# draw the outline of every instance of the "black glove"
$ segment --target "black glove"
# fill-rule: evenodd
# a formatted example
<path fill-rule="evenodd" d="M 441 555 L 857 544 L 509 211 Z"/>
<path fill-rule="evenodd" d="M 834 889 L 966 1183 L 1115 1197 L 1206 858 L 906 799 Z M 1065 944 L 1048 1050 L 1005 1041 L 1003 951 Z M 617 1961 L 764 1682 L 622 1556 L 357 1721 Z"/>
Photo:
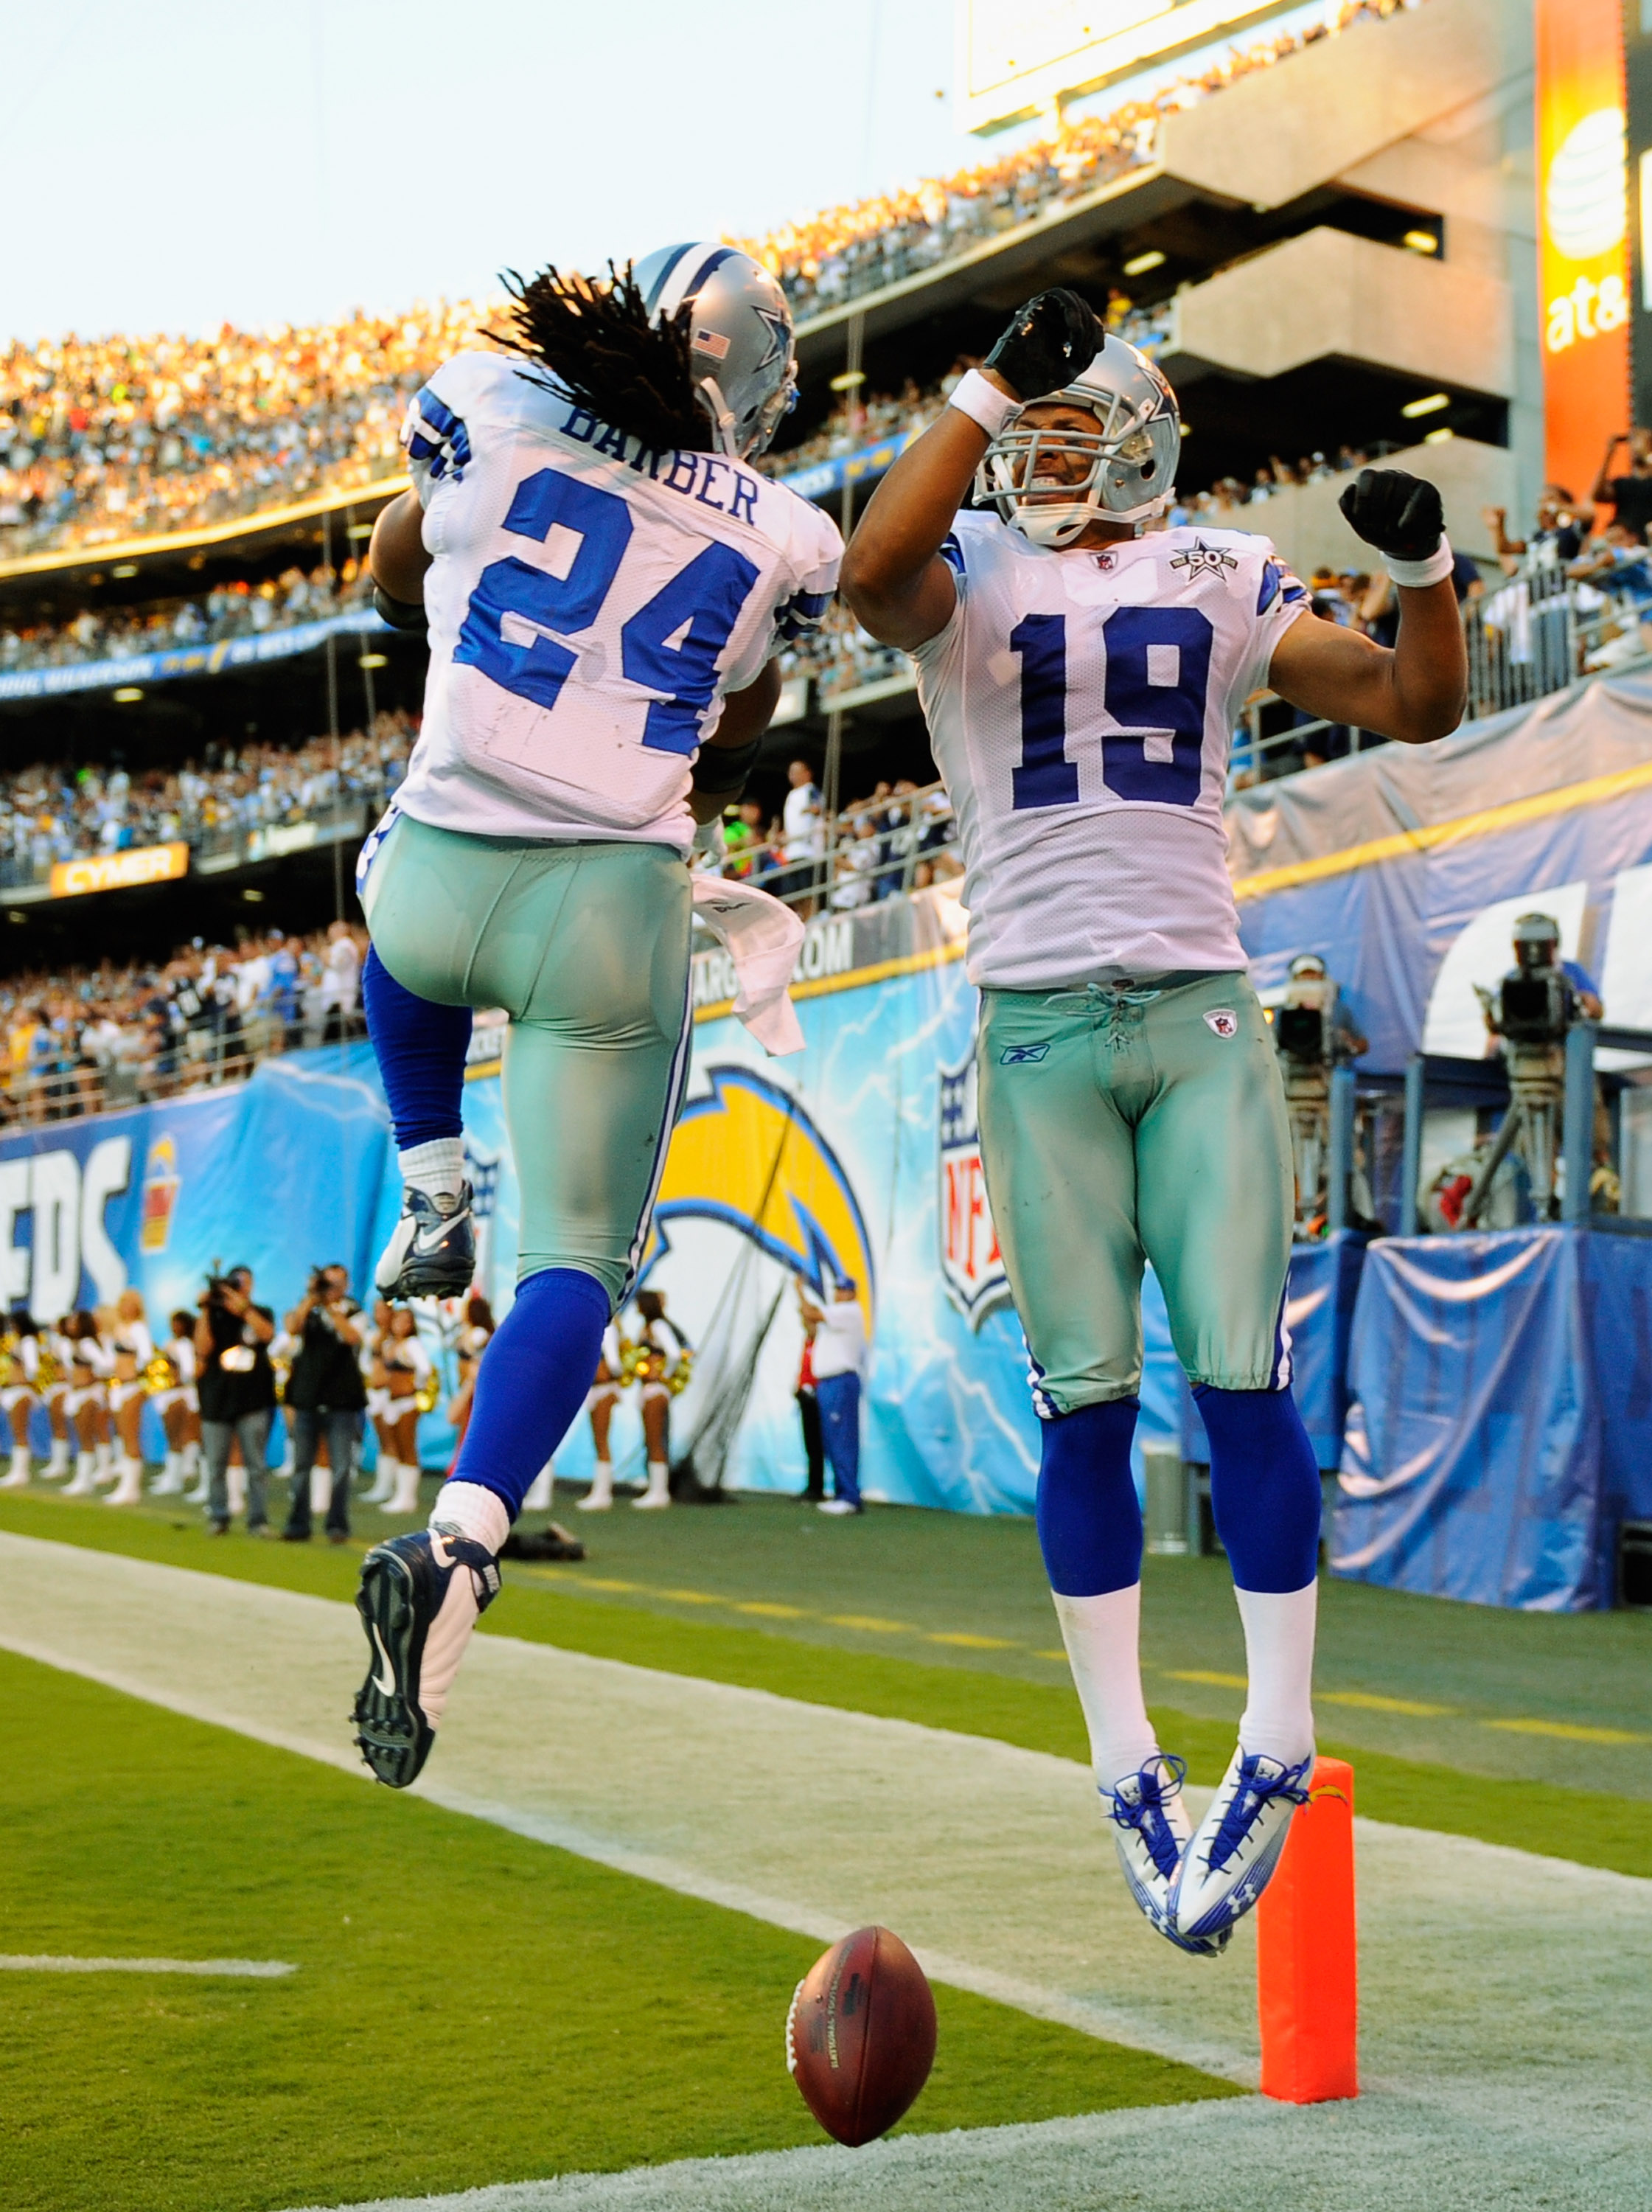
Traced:
<path fill-rule="evenodd" d="M 427 629 L 426 611 L 422 601 L 408 602 L 394 599 L 375 582 L 373 592 L 373 603 L 376 611 L 389 626 L 401 632 L 424 634 Z"/>
<path fill-rule="evenodd" d="M 1104 334 L 1091 308 L 1071 289 L 1055 289 L 1041 293 L 1019 308 L 987 359 L 987 365 L 1007 382 L 1023 403 L 1029 403 L 1071 384 L 1102 348 Z"/>
<path fill-rule="evenodd" d="M 1445 529 L 1442 503 L 1437 486 L 1403 471 L 1366 468 L 1342 493 L 1338 504 L 1345 519 L 1361 538 L 1387 556 L 1404 561 L 1425 560 L 1438 550 Z"/>

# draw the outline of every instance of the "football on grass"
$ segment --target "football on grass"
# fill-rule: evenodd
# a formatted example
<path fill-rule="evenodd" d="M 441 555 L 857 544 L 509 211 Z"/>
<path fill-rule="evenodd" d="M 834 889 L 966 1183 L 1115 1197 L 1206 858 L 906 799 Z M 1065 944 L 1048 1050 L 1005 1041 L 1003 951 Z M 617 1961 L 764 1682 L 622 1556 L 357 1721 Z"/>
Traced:
<path fill-rule="evenodd" d="M 872 1926 L 854 1932 L 828 1950 L 797 1987 L 787 2023 L 787 2062 L 805 2100 L 823 2129 L 841 2143 L 858 2147 L 883 2135 L 908 2111 L 928 2078 L 935 2052 L 938 2026 L 933 1997 L 923 1971 L 904 1942 L 885 1928 Z"/>

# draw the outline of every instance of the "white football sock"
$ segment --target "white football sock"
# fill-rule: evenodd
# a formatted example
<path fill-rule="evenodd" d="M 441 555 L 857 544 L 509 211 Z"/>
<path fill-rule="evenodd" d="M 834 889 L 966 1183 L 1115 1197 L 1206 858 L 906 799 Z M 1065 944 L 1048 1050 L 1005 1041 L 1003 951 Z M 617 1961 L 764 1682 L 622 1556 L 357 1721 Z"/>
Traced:
<path fill-rule="evenodd" d="M 510 1530 L 510 1518 L 503 1501 L 498 1495 L 483 1486 L 450 1479 L 439 1488 L 428 1523 L 431 1528 L 457 1528 L 461 1534 L 482 1544 L 491 1555 L 497 1556 Z"/>
<path fill-rule="evenodd" d="M 1085 1597 L 1051 1593 L 1090 1736 L 1097 1784 L 1109 1790 L 1114 1783 L 1137 1771 L 1159 1749 L 1143 1698 L 1139 1650 L 1141 1585 Z"/>
<path fill-rule="evenodd" d="M 398 1152 L 398 1164 L 404 1182 L 434 1200 L 457 1198 L 465 1181 L 462 1137 L 431 1140 Z"/>
<path fill-rule="evenodd" d="M 1248 1658 L 1248 1696 L 1239 1726 L 1239 1743 L 1247 1754 L 1262 1753 L 1293 1765 L 1315 1749 L 1311 1694 L 1317 1601 L 1317 1582 L 1284 1595 L 1235 1589 L 1244 1631 Z"/>

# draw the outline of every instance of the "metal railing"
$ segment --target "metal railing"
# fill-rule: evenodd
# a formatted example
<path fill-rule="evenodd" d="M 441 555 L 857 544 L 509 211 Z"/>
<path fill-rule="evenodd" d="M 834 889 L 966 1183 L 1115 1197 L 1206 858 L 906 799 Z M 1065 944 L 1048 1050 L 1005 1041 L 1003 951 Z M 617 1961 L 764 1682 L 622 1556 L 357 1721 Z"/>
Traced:
<path fill-rule="evenodd" d="M 0 1129 L 25 1128 L 190 1096 L 247 1079 L 261 1062 L 288 1051 L 361 1039 L 367 1032 L 359 1010 L 317 1006 L 290 1020 L 267 1012 L 233 1017 L 218 1012 L 163 1040 L 153 1032 L 140 1038 L 130 1030 L 127 1043 L 98 1058 L 65 1050 L 25 1065 L 0 1086 Z"/>
<path fill-rule="evenodd" d="M 933 881 L 953 878 L 963 872 L 956 846 L 956 820 L 943 785 L 938 781 L 892 799 L 852 804 L 823 825 L 819 851 L 789 859 L 784 846 L 764 843 L 732 848 L 720 864 L 708 864 L 696 871 L 749 882 L 801 912 L 849 913 L 926 888 Z M 857 826 L 862 819 L 882 815 L 885 820 L 872 836 L 862 836 Z"/>

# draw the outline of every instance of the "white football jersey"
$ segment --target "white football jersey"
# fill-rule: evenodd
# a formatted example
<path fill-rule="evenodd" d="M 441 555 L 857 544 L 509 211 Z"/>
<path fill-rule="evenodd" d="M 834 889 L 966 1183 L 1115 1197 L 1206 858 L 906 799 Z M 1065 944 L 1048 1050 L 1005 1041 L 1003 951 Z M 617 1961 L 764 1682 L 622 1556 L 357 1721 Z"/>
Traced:
<path fill-rule="evenodd" d="M 716 727 L 725 696 L 756 681 L 778 641 L 817 623 L 835 586 L 842 543 L 831 520 L 784 486 L 730 459 L 705 453 L 652 453 L 502 354 L 458 355 L 410 402 L 403 438 L 424 512 L 423 541 L 434 557 L 424 582 L 430 653 L 422 728 L 396 805 L 424 823 L 474 834 L 528 839 L 626 839 L 690 846 L 689 770 L 699 745 Z"/>
<path fill-rule="evenodd" d="M 1274 645 L 1309 600 L 1262 537 L 1187 527 L 1091 550 L 1042 550 L 992 514 L 964 513 L 942 550 L 955 571 L 958 605 L 948 626 L 914 655 L 932 750 L 957 813 L 966 874 L 970 980 L 989 988 L 1036 990 L 1123 975 L 1243 969 L 1222 815 L 1231 733 L 1242 702 L 1265 682 Z"/>

